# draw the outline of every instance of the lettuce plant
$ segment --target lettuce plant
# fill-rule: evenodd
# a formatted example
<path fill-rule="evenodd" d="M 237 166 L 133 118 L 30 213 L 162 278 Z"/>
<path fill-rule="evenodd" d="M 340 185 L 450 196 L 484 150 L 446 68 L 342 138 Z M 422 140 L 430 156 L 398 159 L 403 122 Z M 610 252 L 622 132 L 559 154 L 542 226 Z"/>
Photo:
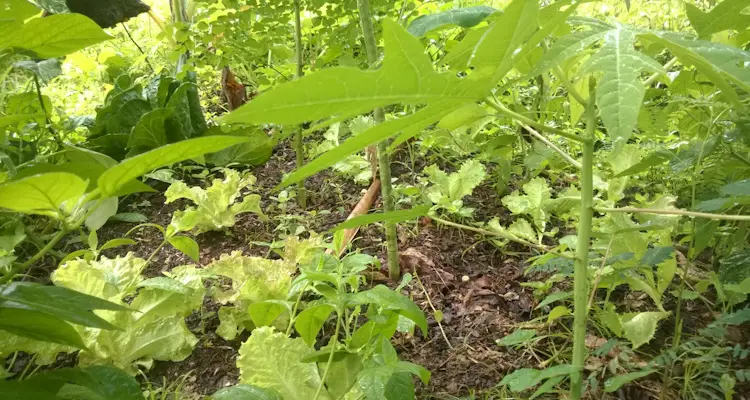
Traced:
<path fill-rule="evenodd" d="M 426 190 L 426 196 L 434 205 L 431 210 L 434 212 L 439 210 L 465 217 L 469 217 L 473 213 L 474 209 L 469 207 L 464 207 L 463 198 L 471 193 L 486 177 L 486 170 L 483 164 L 475 160 L 468 160 L 462 165 L 458 171 L 449 174 L 440 169 L 435 164 L 424 169 L 428 177 L 427 181 L 433 183 Z"/>
<path fill-rule="evenodd" d="M 125 298 L 133 297 L 128 311 L 99 311 L 98 315 L 121 329 L 109 331 L 91 328 L 79 328 L 80 333 L 86 348 L 79 353 L 79 362 L 84 365 L 107 363 L 116 366 L 132 374 L 137 371 L 137 365 L 149 366 L 152 360 L 181 361 L 189 355 L 198 340 L 187 328 L 184 318 L 201 307 L 205 292 L 202 272 L 191 266 L 174 268 L 166 277 L 144 279 L 141 274 L 146 264 L 145 260 L 135 257 L 131 252 L 125 256 L 109 259 L 105 257 L 98 261 L 75 260 L 67 262 L 52 274 L 54 284 L 126 306 Z"/>
<path fill-rule="evenodd" d="M 189 187 L 182 181 L 174 182 L 165 193 L 167 204 L 182 198 L 191 200 L 195 205 L 174 213 L 170 226 L 176 231 L 183 232 L 194 230 L 198 233 L 226 228 L 234 225 L 237 214 L 250 212 L 257 214 L 263 221 L 267 220 L 260 207 L 260 195 L 253 194 L 242 196 L 242 190 L 253 186 L 257 178 L 250 174 L 242 174 L 230 169 L 224 169 L 225 179 L 215 179 L 209 188 Z"/>
<path fill-rule="evenodd" d="M 219 288 L 214 288 L 212 296 L 223 305 L 218 312 L 220 324 L 217 330 L 217 334 L 227 340 L 231 340 L 244 330 L 253 326 L 251 316 L 247 309 L 253 305 L 267 301 L 274 301 L 282 303 L 288 298 L 293 276 L 297 271 L 297 264 L 308 262 L 314 250 L 322 245 L 322 240 L 315 238 L 300 241 L 295 237 L 289 237 L 285 242 L 285 246 L 282 253 L 282 259 L 272 260 L 260 257 L 246 256 L 238 251 L 223 255 L 211 264 L 208 269 L 212 275 L 231 279 L 231 288 L 227 290 Z"/>

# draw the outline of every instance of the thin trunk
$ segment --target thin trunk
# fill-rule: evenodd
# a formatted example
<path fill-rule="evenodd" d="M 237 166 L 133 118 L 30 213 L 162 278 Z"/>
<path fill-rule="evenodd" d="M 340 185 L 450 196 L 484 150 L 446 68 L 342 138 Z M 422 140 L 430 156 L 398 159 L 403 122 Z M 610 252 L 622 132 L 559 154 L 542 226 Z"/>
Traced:
<path fill-rule="evenodd" d="M 298 79 L 303 76 L 303 51 L 301 37 L 301 21 L 300 0 L 294 0 L 295 32 L 294 36 L 296 51 L 296 73 L 295 78 Z M 302 136 L 302 126 L 300 126 L 294 135 L 294 141 L 293 145 L 296 155 L 296 166 L 299 170 L 304 164 L 304 144 Z M 306 198 L 305 181 L 304 179 L 298 183 L 297 192 L 297 200 L 299 205 L 302 209 L 306 209 L 307 205 Z"/>
<path fill-rule="evenodd" d="M 581 399 L 583 384 L 583 375 L 586 352 L 585 342 L 588 313 L 588 274 L 589 254 L 593 213 L 593 157 L 594 135 L 596 124 L 595 95 L 590 94 L 587 110 L 586 129 L 583 145 L 583 156 L 581 172 L 581 201 L 574 276 L 574 325 L 573 364 L 576 370 L 571 377 L 571 399 L 576 400 Z M 593 80 L 590 88 L 593 90 Z"/>
<path fill-rule="evenodd" d="M 387 151 L 388 142 L 384 140 L 378 143 L 377 148 L 377 157 L 378 161 L 384 212 L 390 212 L 394 210 L 394 201 L 392 193 L 392 189 L 390 163 L 389 155 Z M 369 0 L 357 0 L 360 17 L 360 22 L 369 63 L 371 67 L 377 63 L 378 59 L 377 46 L 372 21 L 370 9 Z M 387 257 L 389 275 L 392 280 L 399 278 L 400 274 L 396 224 L 392 222 L 385 222 Z M 381 123 L 385 120 L 383 111 L 380 107 L 374 110 L 374 115 L 376 123 Z"/>

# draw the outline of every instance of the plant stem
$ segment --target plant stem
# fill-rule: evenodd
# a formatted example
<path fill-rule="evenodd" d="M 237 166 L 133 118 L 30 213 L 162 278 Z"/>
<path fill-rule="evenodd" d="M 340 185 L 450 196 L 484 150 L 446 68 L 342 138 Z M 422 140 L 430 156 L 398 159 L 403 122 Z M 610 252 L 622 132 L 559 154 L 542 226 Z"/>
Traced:
<path fill-rule="evenodd" d="M 574 159 L 564 151 L 557 146 L 528 125 L 522 123 L 521 126 L 525 129 L 534 137 L 549 147 L 560 155 L 569 163 L 575 167 L 580 170 L 582 167 L 581 163 Z"/>
<path fill-rule="evenodd" d="M 294 0 L 294 19 L 295 29 L 294 36 L 296 52 L 295 56 L 296 60 L 296 70 L 295 79 L 300 79 L 303 75 L 303 58 L 301 17 L 300 4 L 300 0 Z M 294 141 L 293 145 L 296 156 L 296 165 L 297 169 L 303 168 L 304 160 L 304 145 L 302 132 L 303 128 L 301 125 L 294 135 Z M 305 185 L 304 179 L 297 184 L 297 200 L 300 207 L 304 210 L 307 208 Z"/>
<path fill-rule="evenodd" d="M 387 141 L 383 140 L 377 144 L 377 154 L 381 184 L 381 194 L 383 201 L 383 208 L 385 213 L 394 211 L 394 201 L 392 193 L 392 188 L 390 162 L 390 158 L 387 149 Z M 378 60 L 377 48 L 370 9 L 369 0 L 357 0 L 360 17 L 360 23 L 364 38 L 365 46 L 370 66 L 376 64 Z M 391 222 L 385 222 L 387 257 L 389 276 L 392 280 L 398 279 L 400 275 L 397 235 L 397 227 L 395 223 Z M 382 108 L 376 108 L 374 111 L 375 122 L 379 124 L 385 120 Z"/>
<path fill-rule="evenodd" d="M 45 247 L 40 250 L 28 260 L 21 264 L 17 264 L 10 268 L 6 274 L 0 278 L 0 284 L 6 283 L 19 273 L 26 271 L 31 265 L 43 257 L 56 246 L 55 245 L 60 242 L 63 238 L 70 230 L 66 229 L 62 229 L 49 241 Z"/>
<path fill-rule="evenodd" d="M 150 255 L 146 261 L 144 265 L 148 265 L 158 253 L 168 242 L 169 241 L 165 238 Z"/>
<path fill-rule="evenodd" d="M 663 215 L 679 215 L 681 216 L 706 218 L 718 220 L 739 221 L 750 221 L 750 215 L 739 215 L 719 214 L 696 212 L 678 209 L 648 209 L 628 207 L 622 207 L 620 208 L 596 208 L 596 211 L 604 213 L 611 212 L 634 213 L 660 214 Z"/>
<path fill-rule="evenodd" d="M 540 130 L 555 134 L 577 142 L 583 142 L 584 140 L 580 137 L 557 128 L 552 127 L 542 124 L 507 108 L 503 105 L 490 98 L 486 98 L 487 103 L 498 112 L 524 124 L 526 124 Z"/>
<path fill-rule="evenodd" d="M 143 56 L 145 57 L 144 60 L 151 71 L 153 74 L 155 71 L 148 58 L 148 56 L 145 52 L 133 37 L 129 31 L 127 27 L 125 22 L 122 22 L 121 25 L 129 38 Z"/>
<path fill-rule="evenodd" d="M 594 82 L 592 78 L 589 88 L 590 92 L 589 101 L 586 111 L 586 132 L 583 144 L 583 159 L 581 171 L 581 196 L 580 215 L 577 242 L 574 277 L 574 313 L 573 366 L 576 370 L 571 376 L 571 400 L 580 400 L 582 394 L 583 380 L 583 373 L 586 351 L 585 341 L 588 311 L 588 265 L 591 229 L 593 214 L 593 160 L 594 134 L 596 126 L 596 117 L 594 87 Z"/>

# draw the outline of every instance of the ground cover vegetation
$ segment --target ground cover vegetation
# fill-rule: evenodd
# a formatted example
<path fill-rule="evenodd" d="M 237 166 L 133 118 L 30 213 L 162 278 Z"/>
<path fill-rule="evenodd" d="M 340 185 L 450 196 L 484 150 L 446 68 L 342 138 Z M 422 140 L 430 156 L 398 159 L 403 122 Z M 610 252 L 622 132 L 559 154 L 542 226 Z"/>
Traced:
<path fill-rule="evenodd" d="M 388 399 L 747 399 L 750 388 L 750 4 L 745 0 L 355 0 L 0 0 L 0 397 L 10 399 L 150 399 L 283 400 Z"/>

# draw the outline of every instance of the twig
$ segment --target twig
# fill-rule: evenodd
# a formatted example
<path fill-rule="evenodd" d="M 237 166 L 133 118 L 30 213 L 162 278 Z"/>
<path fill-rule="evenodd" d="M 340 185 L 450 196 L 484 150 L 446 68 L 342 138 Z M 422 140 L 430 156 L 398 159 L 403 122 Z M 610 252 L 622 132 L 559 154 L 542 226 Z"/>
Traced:
<path fill-rule="evenodd" d="M 540 123 L 513 111 L 507 108 L 499 102 L 495 102 L 492 98 L 486 98 L 487 103 L 498 112 L 518 121 L 521 123 L 529 125 L 537 129 L 561 136 L 574 141 L 582 143 L 586 141 L 585 139 L 576 135 L 557 128 L 551 127 Z"/>
<path fill-rule="evenodd" d="M 144 59 L 147 65 L 152 72 L 155 72 L 155 70 L 149 61 L 148 56 L 145 52 L 135 40 L 129 31 L 125 23 L 121 23 L 121 25 L 126 33 L 127 35 L 140 52 L 140 53 L 144 55 L 145 57 Z"/>
<path fill-rule="evenodd" d="M 431 219 L 442 224 L 450 226 L 475 232 L 488 236 L 499 237 L 514 242 L 536 249 L 544 251 L 550 250 L 547 246 L 535 244 L 516 237 L 512 235 L 487 230 L 457 223 L 436 217 L 430 216 Z"/>

